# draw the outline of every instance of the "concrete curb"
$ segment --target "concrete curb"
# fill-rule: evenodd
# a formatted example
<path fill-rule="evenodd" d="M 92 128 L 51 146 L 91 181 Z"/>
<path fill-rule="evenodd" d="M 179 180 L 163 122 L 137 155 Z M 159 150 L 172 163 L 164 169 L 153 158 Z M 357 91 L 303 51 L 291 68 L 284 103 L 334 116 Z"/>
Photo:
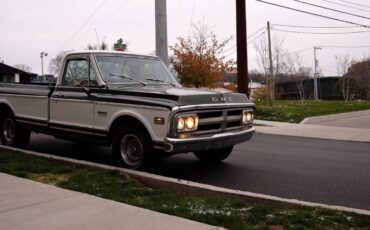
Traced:
<path fill-rule="evenodd" d="M 301 120 L 300 124 L 314 124 L 329 121 L 337 120 L 342 119 L 355 117 L 362 116 L 370 115 L 370 110 L 364 110 L 366 111 L 361 111 L 344 113 L 336 114 L 321 116 L 312 117 L 306 118 L 302 121 Z"/>
<path fill-rule="evenodd" d="M 281 198 L 279 197 L 255 193 L 224 188 L 193 182 L 156 175 L 127 169 L 95 163 L 51 155 L 5 146 L 0 145 L 0 148 L 10 150 L 16 151 L 36 156 L 69 162 L 84 165 L 105 169 L 120 171 L 146 185 L 153 188 L 175 191 L 185 194 L 194 194 L 207 196 L 212 195 L 226 197 L 243 199 L 249 202 L 254 203 L 269 205 L 276 207 L 292 208 L 299 207 L 304 207 L 321 208 L 338 211 L 353 213 L 366 216 L 370 216 L 370 211 L 340 206 L 327 205 L 318 203 L 308 202 L 292 199 Z"/>

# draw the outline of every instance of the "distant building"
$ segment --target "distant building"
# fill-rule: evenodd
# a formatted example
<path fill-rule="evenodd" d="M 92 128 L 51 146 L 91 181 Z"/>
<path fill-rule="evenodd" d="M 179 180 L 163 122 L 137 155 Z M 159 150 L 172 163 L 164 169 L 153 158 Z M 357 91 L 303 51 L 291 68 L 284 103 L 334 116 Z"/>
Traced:
<path fill-rule="evenodd" d="M 341 77 L 319 77 L 318 80 L 318 94 L 319 99 L 326 100 L 334 100 L 343 99 L 338 88 L 338 82 Z M 277 99 L 287 99 L 296 100 L 300 99 L 296 83 L 295 81 L 287 81 L 283 82 L 279 82 L 275 84 L 275 94 Z M 313 99 L 314 93 L 313 79 L 303 80 L 303 84 L 305 93 L 305 99 Z"/>
<path fill-rule="evenodd" d="M 21 83 L 31 83 L 37 76 L 37 74 L 25 72 L 25 71 L 7 65 L 3 63 L 0 63 L 0 82 L 4 82 Z"/>
<path fill-rule="evenodd" d="M 32 83 L 54 83 L 56 82 L 56 78 L 54 78 L 54 75 L 46 74 L 44 75 L 39 75 L 34 78 L 33 77 Z"/>

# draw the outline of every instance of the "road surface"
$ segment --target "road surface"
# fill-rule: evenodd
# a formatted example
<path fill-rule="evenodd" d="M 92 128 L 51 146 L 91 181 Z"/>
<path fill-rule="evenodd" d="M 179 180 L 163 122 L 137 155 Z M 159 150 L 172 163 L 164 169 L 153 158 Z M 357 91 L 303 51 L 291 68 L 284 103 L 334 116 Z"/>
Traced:
<path fill-rule="evenodd" d="M 256 134 L 251 141 L 236 146 L 233 153 L 225 162 L 212 166 L 203 165 L 191 154 L 173 156 L 165 160 L 161 170 L 157 173 L 161 175 L 229 188 L 301 200 L 370 210 L 370 143 L 349 142 L 273 135 Z M 39 134 L 33 134 L 30 145 L 28 149 L 42 152 L 107 164 L 114 164 L 109 148 L 82 145 Z"/>

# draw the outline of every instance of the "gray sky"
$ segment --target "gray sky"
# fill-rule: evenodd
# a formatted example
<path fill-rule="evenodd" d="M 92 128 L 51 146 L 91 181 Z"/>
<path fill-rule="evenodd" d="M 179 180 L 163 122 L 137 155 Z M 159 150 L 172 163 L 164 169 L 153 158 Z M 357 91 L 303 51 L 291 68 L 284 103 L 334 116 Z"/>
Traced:
<path fill-rule="evenodd" d="M 97 44 L 96 31 L 100 41 L 104 40 L 111 46 L 117 39 L 122 37 L 128 43 L 130 52 L 147 54 L 154 52 L 155 46 L 154 0 L 66 0 L 62 1 L 50 0 L 1 0 L 0 29 L 0 59 L 9 65 L 25 64 L 31 67 L 33 72 L 41 73 L 40 52 L 46 51 L 49 55 L 45 60 L 45 72 L 48 72 L 48 61 L 61 50 L 82 50 L 89 44 Z M 178 36 L 188 36 L 191 23 L 196 23 L 203 20 L 207 25 L 211 26 L 220 39 L 233 37 L 227 48 L 232 48 L 224 53 L 231 58 L 235 58 L 235 40 L 236 34 L 235 27 L 235 0 L 167 0 L 168 20 L 168 33 L 169 45 L 174 45 Z M 370 48 L 330 48 L 325 46 L 370 46 L 370 33 L 346 34 L 339 35 L 335 34 L 323 35 L 297 34 L 273 31 L 272 36 L 284 39 L 284 47 L 291 51 L 303 51 L 299 53 L 304 57 L 304 65 L 313 66 L 313 46 L 324 46 L 318 53 L 319 64 L 325 75 L 336 75 L 334 55 L 343 55 L 348 54 L 353 58 L 358 60 L 370 55 Z M 248 35 L 266 26 L 268 20 L 273 24 L 281 24 L 315 26 L 352 26 L 347 24 L 291 11 L 261 3 L 254 0 L 247 0 Z M 268 0 L 268 1 L 354 22 L 370 25 L 370 20 L 337 13 L 304 5 L 290 0 Z M 347 5 L 353 8 L 333 4 L 323 0 L 305 0 L 308 2 L 370 17 L 370 7 L 364 7 L 339 0 L 330 0 L 338 4 Z M 320 32 L 329 32 L 370 31 L 370 29 L 362 28 L 332 29 L 309 29 L 274 27 L 278 29 Z M 252 43 L 249 47 L 249 69 L 257 69 L 255 52 Z M 364 5 L 370 5 L 370 0 L 347 0 L 351 2 Z"/>

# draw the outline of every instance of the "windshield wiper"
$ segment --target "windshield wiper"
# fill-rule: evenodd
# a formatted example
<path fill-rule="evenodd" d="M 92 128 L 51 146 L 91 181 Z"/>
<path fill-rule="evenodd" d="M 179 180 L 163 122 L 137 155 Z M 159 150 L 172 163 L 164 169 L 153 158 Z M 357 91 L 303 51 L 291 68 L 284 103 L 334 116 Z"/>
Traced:
<path fill-rule="evenodd" d="M 158 82 L 165 83 L 169 84 L 173 86 L 178 86 L 176 84 L 162 80 L 149 78 L 148 79 L 144 79 L 148 81 Z"/>
<path fill-rule="evenodd" d="M 125 79 L 126 79 L 142 84 L 144 86 L 148 85 L 146 83 L 136 79 L 130 77 L 125 75 L 121 75 L 115 74 L 110 73 L 109 76 L 114 76 L 121 77 Z"/>

